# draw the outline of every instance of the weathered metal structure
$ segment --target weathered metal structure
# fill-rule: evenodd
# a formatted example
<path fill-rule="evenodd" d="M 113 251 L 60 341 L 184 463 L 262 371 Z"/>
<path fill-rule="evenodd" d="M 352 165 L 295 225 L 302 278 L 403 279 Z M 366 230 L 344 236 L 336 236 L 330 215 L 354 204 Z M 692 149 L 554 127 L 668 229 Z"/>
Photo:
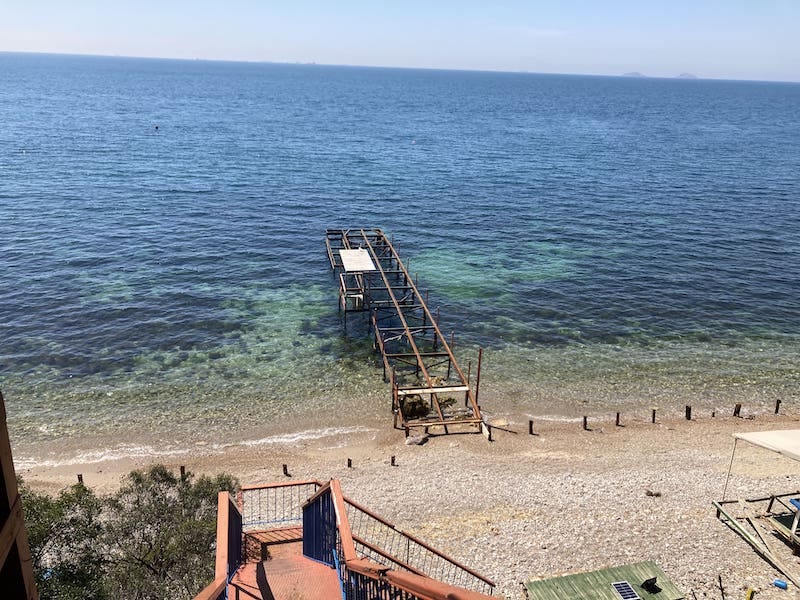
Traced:
<path fill-rule="evenodd" d="M 337 276 L 339 285 L 339 309 L 346 323 L 350 312 L 368 312 L 375 348 L 381 355 L 385 380 L 391 383 L 394 427 L 406 429 L 417 427 L 440 427 L 447 434 L 453 426 L 470 426 L 477 429 L 482 426 L 481 412 L 477 400 L 480 381 L 481 354 L 478 359 L 474 391 L 470 383 L 470 375 L 462 370 L 427 303 L 390 240 L 381 229 L 328 229 L 326 235 L 326 248 L 331 267 Z"/>
<path fill-rule="evenodd" d="M 738 441 L 743 440 L 753 445 L 800 462 L 800 429 L 749 432 L 734 434 L 734 445 L 722 499 L 713 503 L 718 519 L 750 544 L 756 553 L 778 570 L 793 585 L 800 587 L 800 573 L 797 569 L 796 556 L 800 551 L 800 490 L 783 493 L 773 493 L 751 498 L 725 499 Z M 783 540 L 785 544 L 774 544 L 775 539 Z"/>

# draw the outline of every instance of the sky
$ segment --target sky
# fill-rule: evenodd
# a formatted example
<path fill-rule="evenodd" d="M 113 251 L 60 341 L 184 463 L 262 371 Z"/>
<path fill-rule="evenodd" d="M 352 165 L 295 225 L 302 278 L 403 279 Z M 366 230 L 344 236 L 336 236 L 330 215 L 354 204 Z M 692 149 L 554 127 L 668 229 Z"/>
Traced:
<path fill-rule="evenodd" d="M 459 0 L 281 0 L 159 0 L 0 0 L 0 51 L 111 55 L 145 57 L 286 62 L 311 62 L 327 64 L 616 75 L 634 71 L 651 76 L 671 77 L 686 72 L 709 78 L 800 81 L 800 0 L 583 0 Z"/>

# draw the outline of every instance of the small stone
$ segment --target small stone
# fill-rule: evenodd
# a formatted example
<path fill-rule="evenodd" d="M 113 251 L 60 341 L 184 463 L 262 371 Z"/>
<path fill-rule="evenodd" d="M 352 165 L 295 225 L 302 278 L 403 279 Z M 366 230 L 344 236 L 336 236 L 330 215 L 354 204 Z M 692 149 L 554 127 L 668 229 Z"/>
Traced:
<path fill-rule="evenodd" d="M 420 435 L 418 436 L 411 436 L 405 439 L 405 445 L 421 445 L 425 443 L 428 439 L 428 435 Z"/>

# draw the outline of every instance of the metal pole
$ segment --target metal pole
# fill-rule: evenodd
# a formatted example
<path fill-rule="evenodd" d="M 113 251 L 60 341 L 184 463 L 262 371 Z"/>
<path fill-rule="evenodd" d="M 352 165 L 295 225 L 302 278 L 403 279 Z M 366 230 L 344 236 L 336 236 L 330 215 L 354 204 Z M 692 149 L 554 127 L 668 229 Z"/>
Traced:
<path fill-rule="evenodd" d="M 476 406 L 478 403 L 480 384 L 480 376 L 481 372 L 482 360 L 483 349 L 479 347 L 478 357 L 477 370 L 476 374 L 475 395 L 475 400 Z"/>
<path fill-rule="evenodd" d="M 728 471 L 726 478 L 723 494 L 722 501 L 724 501 L 726 497 L 727 488 L 731 473 L 736 447 L 738 442 L 738 438 L 734 438 L 734 445 Z"/>
<path fill-rule="evenodd" d="M 434 353 L 438 348 L 438 337 L 436 333 L 436 327 L 432 328 L 433 334 L 433 347 Z M 438 324 L 440 317 L 440 307 L 437 306 L 436 313 L 436 323 Z"/>

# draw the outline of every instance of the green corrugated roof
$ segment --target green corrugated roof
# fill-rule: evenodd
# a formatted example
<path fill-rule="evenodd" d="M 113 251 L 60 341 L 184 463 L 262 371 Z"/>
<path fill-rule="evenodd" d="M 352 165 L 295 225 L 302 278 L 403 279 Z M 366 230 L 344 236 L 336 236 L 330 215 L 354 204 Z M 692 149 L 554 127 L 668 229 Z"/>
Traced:
<path fill-rule="evenodd" d="M 546 579 L 529 581 L 524 584 L 529 600 L 563 600 L 570 599 L 593 600 L 621 600 L 611 584 L 620 581 L 627 581 L 642 600 L 681 600 L 685 597 L 653 561 L 639 563 Z M 657 585 L 661 591 L 655 593 L 645 590 L 640 584 L 653 577 L 657 577 Z"/>

